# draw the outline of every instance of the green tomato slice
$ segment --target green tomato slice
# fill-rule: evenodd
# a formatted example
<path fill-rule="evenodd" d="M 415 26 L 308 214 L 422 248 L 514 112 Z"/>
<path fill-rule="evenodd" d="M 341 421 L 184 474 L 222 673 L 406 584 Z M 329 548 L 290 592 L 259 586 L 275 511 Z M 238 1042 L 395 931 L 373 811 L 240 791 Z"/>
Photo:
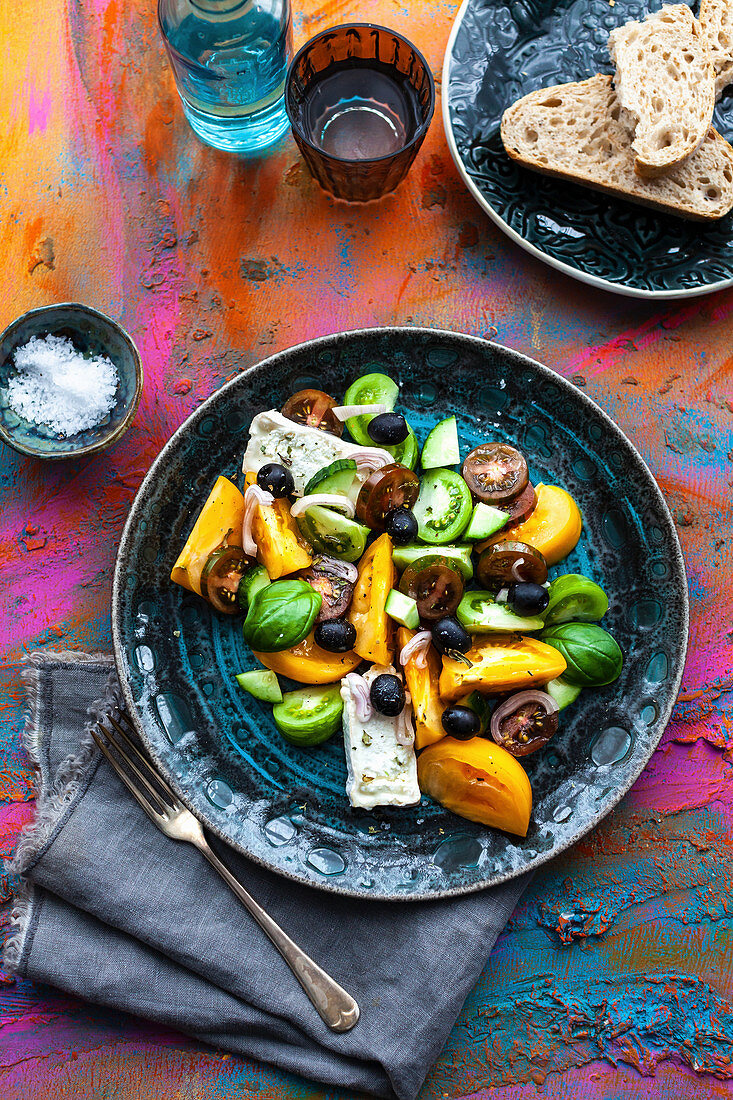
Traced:
<path fill-rule="evenodd" d="M 604 591 L 590 579 L 580 574 L 566 574 L 557 577 L 551 583 L 548 590 L 549 602 L 543 616 L 546 626 L 570 622 L 597 622 L 608 612 L 609 602 Z"/>
<path fill-rule="evenodd" d="M 413 429 L 408 424 L 408 435 L 401 443 L 382 447 L 393 456 L 394 462 L 406 467 L 411 470 L 415 470 L 417 463 L 419 452 L 419 446 Z M 375 446 L 374 442 L 370 439 L 370 445 Z"/>
<path fill-rule="evenodd" d="M 389 377 L 381 373 L 375 372 L 360 377 L 348 387 L 344 399 L 344 405 L 371 404 L 384 404 L 388 410 L 393 412 L 399 391 L 397 384 Z M 368 414 L 349 418 L 346 423 L 350 434 L 356 443 L 366 446 L 375 446 L 374 442 L 368 434 L 367 427 L 373 417 Z"/>
<path fill-rule="evenodd" d="M 297 517 L 298 526 L 302 534 L 310 544 L 314 552 L 352 562 L 358 561 L 363 554 L 370 530 L 364 526 L 332 509 L 319 505 L 312 505 Z"/>
<path fill-rule="evenodd" d="M 460 537 L 468 524 L 472 511 L 472 499 L 469 489 L 461 475 L 454 470 L 440 468 L 425 474 L 421 478 L 419 495 L 413 511 L 418 523 L 418 537 L 426 542 L 436 544 L 448 543 Z"/>
<path fill-rule="evenodd" d="M 340 726 L 343 707 L 339 684 L 316 686 L 301 689 L 283 694 L 283 701 L 273 706 L 273 718 L 278 729 L 288 742 L 303 747 L 312 747 L 321 744 L 330 738 Z"/>

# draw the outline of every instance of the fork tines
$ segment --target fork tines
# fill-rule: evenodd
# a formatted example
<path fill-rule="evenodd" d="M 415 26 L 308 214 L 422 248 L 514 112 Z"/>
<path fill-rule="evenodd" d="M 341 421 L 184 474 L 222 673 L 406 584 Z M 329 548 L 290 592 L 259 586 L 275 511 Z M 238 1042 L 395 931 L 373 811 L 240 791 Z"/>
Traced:
<path fill-rule="evenodd" d="M 95 742 L 119 776 L 144 809 L 150 808 L 162 816 L 178 806 L 178 799 L 168 785 L 157 772 L 116 718 L 110 713 L 97 722 L 97 731 L 92 726 L 91 733 Z M 132 720 L 124 710 L 118 709 L 118 718 L 125 722 L 130 732 L 134 731 Z"/>

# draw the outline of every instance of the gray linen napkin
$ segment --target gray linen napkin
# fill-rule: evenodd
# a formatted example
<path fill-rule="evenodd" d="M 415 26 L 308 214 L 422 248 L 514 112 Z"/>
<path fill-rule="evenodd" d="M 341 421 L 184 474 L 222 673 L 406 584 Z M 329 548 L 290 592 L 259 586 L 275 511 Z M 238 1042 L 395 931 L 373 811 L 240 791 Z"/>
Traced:
<path fill-rule="evenodd" d="M 336 1035 L 323 1024 L 278 953 L 203 858 L 190 846 L 170 841 L 155 829 L 93 746 L 87 731 L 89 716 L 103 713 L 118 697 L 111 658 L 50 652 L 30 654 L 24 672 L 31 707 L 24 742 L 38 770 L 38 814 L 33 828 L 22 838 L 10 871 L 24 875 L 5 949 L 5 965 L 11 972 L 175 1028 L 211 1044 L 322 1082 L 404 1100 L 414 1099 L 526 884 L 526 879 L 452 901 L 395 904 L 343 899 L 282 879 L 211 840 L 231 868 L 287 932 L 359 1000 L 363 1016 L 352 1032 Z"/>

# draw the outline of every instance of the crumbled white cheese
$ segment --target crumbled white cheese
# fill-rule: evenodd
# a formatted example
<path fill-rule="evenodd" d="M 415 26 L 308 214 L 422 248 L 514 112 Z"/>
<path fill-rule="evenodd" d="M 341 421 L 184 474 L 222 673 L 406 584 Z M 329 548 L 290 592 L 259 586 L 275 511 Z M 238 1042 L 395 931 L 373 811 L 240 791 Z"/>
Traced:
<path fill-rule="evenodd" d="M 341 683 L 341 694 L 344 702 L 343 721 L 345 753 L 348 773 L 346 791 L 352 806 L 371 809 L 377 806 L 413 806 L 420 800 L 413 732 L 412 737 L 402 737 L 408 744 L 400 744 L 401 724 L 406 720 L 412 730 L 411 710 L 406 715 L 393 718 L 374 712 L 368 720 L 361 720 L 358 716 L 356 702 L 347 677 Z M 395 675 L 395 668 L 373 666 L 363 676 L 368 685 L 379 675 L 386 673 Z"/>
<path fill-rule="evenodd" d="M 302 496 L 307 484 L 315 473 L 337 460 L 350 458 L 354 452 L 372 451 L 384 462 L 391 463 L 394 458 L 380 448 L 365 448 L 321 430 L 291 421 L 275 410 L 256 414 L 250 425 L 250 437 L 243 461 L 243 472 L 257 472 L 265 463 L 276 462 L 290 469 L 293 477 L 296 495 Z"/>

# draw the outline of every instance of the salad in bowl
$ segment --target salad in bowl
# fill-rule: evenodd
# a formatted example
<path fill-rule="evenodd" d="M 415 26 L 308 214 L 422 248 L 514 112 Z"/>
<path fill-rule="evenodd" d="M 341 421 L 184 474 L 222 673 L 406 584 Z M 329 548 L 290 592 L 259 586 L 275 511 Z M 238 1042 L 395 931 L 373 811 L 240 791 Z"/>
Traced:
<path fill-rule="evenodd" d="M 202 598 L 240 630 L 258 665 L 236 677 L 242 689 L 273 705 L 273 720 L 282 738 L 309 751 L 343 731 L 347 775 L 345 797 L 359 809 L 415 806 L 425 794 L 464 818 L 520 836 L 528 834 L 533 792 L 521 760 L 545 749 L 560 726 L 562 710 L 585 691 L 608 685 L 620 675 L 623 658 L 617 642 L 600 624 L 609 606 L 603 588 L 582 574 L 554 572 L 579 541 L 583 520 L 576 502 L 561 486 L 531 483 L 525 454 L 494 434 L 462 456 L 455 416 L 434 425 L 421 449 L 412 428 L 397 407 L 399 388 L 386 374 L 360 376 L 346 391 L 342 403 L 318 389 L 300 390 L 279 410 L 264 410 L 253 417 L 243 461 L 241 489 L 225 476 L 217 479 L 172 570 L 171 579 Z"/>

